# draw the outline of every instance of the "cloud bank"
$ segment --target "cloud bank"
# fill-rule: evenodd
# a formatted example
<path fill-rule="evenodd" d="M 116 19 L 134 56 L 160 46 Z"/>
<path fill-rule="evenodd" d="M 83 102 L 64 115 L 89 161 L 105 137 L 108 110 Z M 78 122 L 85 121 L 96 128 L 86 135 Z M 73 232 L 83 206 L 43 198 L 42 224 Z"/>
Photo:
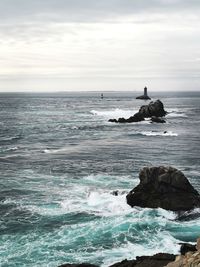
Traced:
<path fill-rule="evenodd" d="M 33 0 L 8 0 L 0 2 L 0 91 L 23 91 L 102 90 L 136 90 L 147 84 L 155 90 L 199 90 L 200 72 L 200 54 L 199 50 L 200 36 L 200 2 L 196 0 L 136 0 Z"/>

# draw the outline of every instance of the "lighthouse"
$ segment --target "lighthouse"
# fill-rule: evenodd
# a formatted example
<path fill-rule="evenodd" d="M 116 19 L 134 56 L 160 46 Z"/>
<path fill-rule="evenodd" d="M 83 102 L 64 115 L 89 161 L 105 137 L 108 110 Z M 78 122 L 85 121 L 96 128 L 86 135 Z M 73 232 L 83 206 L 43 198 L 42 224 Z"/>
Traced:
<path fill-rule="evenodd" d="M 146 96 L 148 96 L 147 93 L 147 87 L 145 85 L 144 90 L 144 96 L 148 97 Z"/>
<path fill-rule="evenodd" d="M 145 85 L 144 90 L 144 94 L 141 96 L 136 97 L 136 99 L 148 100 L 152 99 L 148 96 L 147 92 L 147 88 Z"/>

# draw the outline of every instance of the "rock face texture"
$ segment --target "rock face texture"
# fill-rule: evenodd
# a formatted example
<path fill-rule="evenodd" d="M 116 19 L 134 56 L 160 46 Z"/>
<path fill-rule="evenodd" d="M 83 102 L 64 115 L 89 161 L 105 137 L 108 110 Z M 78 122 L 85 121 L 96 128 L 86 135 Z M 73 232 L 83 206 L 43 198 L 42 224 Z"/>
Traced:
<path fill-rule="evenodd" d="M 134 188 L 126 197 L 127 198 L 127 202 L 131 207 L 136 206 L 152 208 L 157 208 L 159 207 L 167 210 L 178 211 L 187 211 L 192 209 L 196 207 L 200 207 L 200 195 L 193 187 L 189 182 L 182 172 L 174 168 L 170 167 L 152 167 L 150 168 L 146 167 L 141 170 L 139 176 L 140 181 L 139 185 Z"/>
<path fill-rule="evenodd" d="M 154 101 L 156 102 L 151 101 L 148 105 L 144 105 L 140 107 L 139 111 L 132 116 L 127 119 L 123 118 L 115 119 L 110 119 L 109 122 L 123 123 L 127 123 L 138 122 L 145 120 L 145 118 L 152 118 L 152 121 L 155 122 L 165 122 L 164 120 L 159 117 L 163 117 L 164 116 L 168 113 L 164 110 L 164 106 L 163 103 L 159 100 Z"/>
<path fill-rule="evenodd" d="M 197 240 L 196 251 L 190 251 L 182 255 L 177 256 L 174 262 L 169 263 L 164 267 L 199 267 L 200 265 L 200 247 L 198 245 L 200 242 L 200 238 L 198 239 Z"/>
<path fill-rule="evenodd" d="M 164 110 L 164 106 L 163 103 L 159 100 L 154 101 L 156 102 L 151 102 L 147 105 L 143 105 L 139 110 L 139 114 L 141 114 L 144 118 L 148 118 L 153 116 L 156 117 L 162 117 L 166 115 L 168 113 Z"/>
<path fill-rule="evenodd" d="M 161 123 L 165 123 L 167 122 L 163 119 L 159 117 L 152 116 L 151 119 L 152 122 Z"/>
<path fill-rule="evenodd" d="M 136 260 L 124 260 L 121 262 L 119 262 L 110 266 L 111 267 L 162 267 L 171 262 L 175 260 L 175 256 L 171 254 L 161 253 L 160 253 L 153 256 L 148 256 L 136 257 Z"/>

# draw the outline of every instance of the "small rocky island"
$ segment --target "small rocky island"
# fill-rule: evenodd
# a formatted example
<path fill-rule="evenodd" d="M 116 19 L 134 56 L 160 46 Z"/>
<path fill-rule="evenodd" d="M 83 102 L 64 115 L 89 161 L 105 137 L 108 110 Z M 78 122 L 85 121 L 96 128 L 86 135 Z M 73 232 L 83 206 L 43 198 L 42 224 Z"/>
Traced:
<path fill-rule="evenodd" d="M 176 211 L 188 211 L 200 206 L 200 194 L 196 191 L 182 172 L 172 167 L 165 167 L 161 166 L 159 167 L 146 167 L 141 170 L 139 176 L 140 181 L 139 185 L 129 192 L 127 196 L 127 203 L 132 207 L 137 206 L 141 207 L 154 208 L 162 208 L 167 210 Z"/>
<path fill-rule="evenodd" d="M 146 117 L 147 118 L 151 118 L 151 121 L 154 122 L 161 123 L 165 123 L 165 120 L 161 117 L 163 117 L 168 113 L 164 110 L 164 106 L 163 103 L 159 100 L 154 101 L 156 102 L 151 101 L 148 105 L 144 105 L 140 107 L 139 111 L 132 116 L 127 119 L 123 118 L 115 119 L 109 119 L 109 122 L 122 123 L 130 123 L 144 121 Z"/>
<path fill-rule="evenodd" d="M 148 96 L 147 91 L 147 87 L 145 87 L 144 90 L 144 94 L 141 96 L 136 97 L 136 99 L 146 100 L 150 100 L 152 99 Z"/>

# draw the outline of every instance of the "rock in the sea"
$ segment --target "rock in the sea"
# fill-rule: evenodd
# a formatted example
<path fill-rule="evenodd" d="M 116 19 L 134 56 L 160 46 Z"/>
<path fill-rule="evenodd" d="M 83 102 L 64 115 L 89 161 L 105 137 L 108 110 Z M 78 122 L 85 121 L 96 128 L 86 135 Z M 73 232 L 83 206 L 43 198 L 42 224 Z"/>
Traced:
<path fill-rule="evenodd" d="M 162 267 L 171 262 L 175 260 L 175 256 L 171 254 L 164 253 L 160 253 L 153 256 L 148 256 L 136 257 L 136 260 L 124 260 L 120 262 L 114 264 L 109 267 Z"/>
<path fill-rule="evenodd" d="M 152 118 L 152 121 L 157 122 L 163 123 L 166 121 L 160 118 L 166 115 L 168 113 L 164 110 L 164 106 L 163 103 L 159 100 L 154 101 L 156 102 L 151 101 L 148 105 L 144 105 L 140 107 L 139 112 L 136 113 L 132 116 L 127 119 L 123 118 L 115 119 L 109 119 L 109 122 L 123 123 L 127 123 L 138 122 L 145 120 L 145 118 Z"/>
<path fill-rule="evenodd" d="M 159 117 L 152 116 L 151 119 L 152 122 L 161 123 L 165 123 L 167 122 L 163 119 Z"/>
<path fill-rule="evenodd" d="M 164 106 L 163 103 L 159 100 L 154 101 L 156 102 L 151 102 L 147 105 L 143 105 L 139 110 L 139 112 L 142 116 L 146 118 L 153 117 L 153 116 L 156 117 L 162 117 L 166 115 L 168 113 L 164 110 Z"/>
<path fill-rule="evenodd" d="M 134 188 L 126 197 L 127 198 L 127 202 L 131 207 L 136 206 L 152 208 L 162 208 L 167 210 L 178 211 L 183 211 L 190 210 L 196 207 L 200 207 L 200 194 L 196 191 L 182 172 L 174 168 L 170 167 L 162 167 L 146 167 L 141 170 L 139 175 L 140 181 L 139 185 Z"/>

